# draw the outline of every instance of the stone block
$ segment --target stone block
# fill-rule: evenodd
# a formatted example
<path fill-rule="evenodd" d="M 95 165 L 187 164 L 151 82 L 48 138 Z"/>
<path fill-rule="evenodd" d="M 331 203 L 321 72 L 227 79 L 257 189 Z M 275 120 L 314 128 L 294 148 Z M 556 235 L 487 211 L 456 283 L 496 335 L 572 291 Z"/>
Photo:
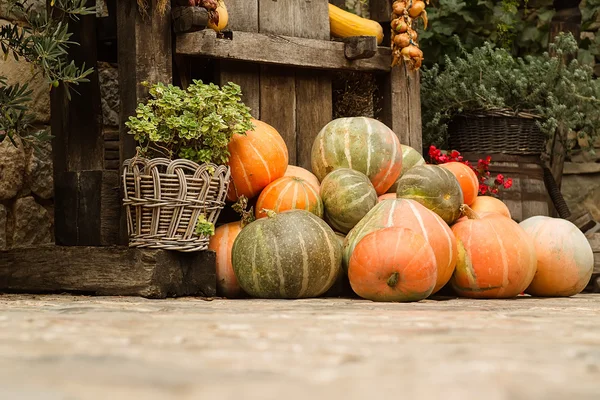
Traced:
<path fill-rule="evenodd" d="M 109 63 L 101 62 L 98 65 L 99 80 L 101 95 L 101 100 L 104 126 L 113 127 L 119 127 L 120 98 L 119 95 L 118 68 Z"/>
<path fill-rule="evenodd" d="M 26 161 L 26 157 L 23 144 L 19 138 L 15 136 L 16 147 L 7 137 L 0 145 L 0 200 L 7 200 L 13 198 L 23 189 L 24 183 Z"/>
<path fill-rule="evenodd" d="M 29 149 L 28 154 L 28 158 L 26 168 L 26 182 L 31 192 L 40 198 L 45 199 L 49 199 L 53 197 L 54 190 L 53 175 L 52 152 L 51 141 L 40 142 L 37 146 L 39 149 Z"/>
<path fill-rule="evenodd" d="M 29 196 L 15 200 L 12 212 L 14 221 L 14 228 L 12 234 L 12 248 L 48 244 L 52 242 L 52 225 L 49 214 L 45 208 L 37 203 L 33 197 Z"/>
<path fill-rule="evenodd" d="M 2 205 L 0 203 L 0 250 L 2 250 L 6 249 L 7 242 L 6 238 L 7 232 L 7 212 L 6 208 Z"/>

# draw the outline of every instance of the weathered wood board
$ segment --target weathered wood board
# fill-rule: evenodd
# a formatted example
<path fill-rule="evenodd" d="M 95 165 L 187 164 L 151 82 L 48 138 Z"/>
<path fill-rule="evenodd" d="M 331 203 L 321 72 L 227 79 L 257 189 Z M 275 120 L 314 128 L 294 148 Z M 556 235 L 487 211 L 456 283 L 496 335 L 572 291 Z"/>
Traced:
<path fill-rule="evenodd" d="M 391 50 L 389 47 L 379 46 L 376 53 L 373 57 L 364 59 L 350 60 L 345 57 L 345 43 L 340 41 L 330 41 L 302 38 L 284 34 L 261 34 L 233 31 L 233 39 L 217 38 L 216 33 L 209 30 L 200 31 L 182 34 L 177 36 L 176 45 L 176 51 L 178 55 L 209 57 L 235 61 L 246 61 L 263 64 L 313 69 L 388 72 L 390 71 Z"/>
<path fill-rule="evenodd" d="M 231 82 L 238 84 L 241 88 L 243 94 L 242 99 L 247 106 L 251 109 L 252 116 L 257 119 L 261 119 L 260 110 L 260 69 L 258 65 L 245 62 L 223 59 L 218 62 L 217 83 L 221 85 Z M 258 25 L 258 0 L 228 0 L 227 5 L 228 13 L 229 17 L 228 28 L 236 32 L 244 32 L 257 33 L 259 28 Z M 176 47 L 179 48 L 179 41 Z M 252 51 L 257 51 L 255 47 Z"/>
<path fill-rule="evenodd" d="M 161 250 L 143 250 L 124 247 L 75 247 L 45 246 L 47 247 L 23 248 L 0 252 L 0 292 L 43 293 L 54 293 L 69 292 L 99 295 L 136 296 L 151 298 L 160 298 L 186 296 L 216 296 L 215 253 L 210 251 L 183 254 Z"/>
<path fill-rule="evenodd" d="M 422 128 L 420 98 L 420 80 L 418 71 L 409 71 L 405 65 L 401 65 L 393 68 L 390 73 L 379 77 L 379 85 L 381 96 L 379 104 L 381 111 L 379 116 L 384 123 L 394 131 L 399 138 L 401 143 L 412 147 L 419 152 L 422 152 Z"/>
<path fill-rule="evenodd" d="M 171 84 L 173 80 L 172 66 L 173 60 L 171 29 L 171 17 L 168 12 L 163 16 L 155 12 L 158 0 L 147 0 L 148 7 L 146 16 L 139 12 L 136 1 L 117 1 L 118 54 L 119 68 L 120 118 L 120 151 L 119 166 L 124 160 L 135 156 L 136 147 L 133 136 L 128 133 L 125 123 L 131 115 L 135 114 L 136 107 L 147 95 L 147 88 L 143 86 L 142 82 Z M 124 245 L 128 243 L 125 213 L 121 213 L 120 222 L 120 238 L 119 243 Z"/>

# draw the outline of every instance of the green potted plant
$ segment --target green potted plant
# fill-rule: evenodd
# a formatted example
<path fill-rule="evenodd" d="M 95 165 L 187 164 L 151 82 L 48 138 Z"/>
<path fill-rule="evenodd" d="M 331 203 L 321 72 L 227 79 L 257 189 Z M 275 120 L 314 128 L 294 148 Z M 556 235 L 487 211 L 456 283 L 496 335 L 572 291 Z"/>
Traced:
<path fill-rule="evenodd" d="M 230 179 L 228 143 L 234 134 L 242 134 L 253 129 L 249 108 L 241 101 L 241 89 L 237 84 L 229 83 L 221 87 L 195 80 L 185 90 L 173 85 L 142 83 L 149 87 L 149 100 L 137 106 L 136 113 L 125 125 L 138 143 L 136 156 L 124 162 L 123 169 L 124 198 L 130 242 L 130 246 L 166 249 L 186 252 L 206 250 L 210 236 L 214 231 L 214 225 L 223 207 Z"/>
<path fill-rule="evenodd" d="M 446 146 L 463 152 L 502 153 L 521 155 L 544 155 L 548 158 L 546 142 L 560 139 L 566 148 L 570 148 L 574 137 L 588 137 L 590 144 L 600 133 L 600 81 L 594 79 L 592 69 L 575 60 L 567 61 L 578 49 L 577 43 L 571 34 L 561 33 L 551 45 L 551 51 L 540 56 L 514 57 L 506 49 L 496 48 L 488 43 L 469 52 L 462 49 L 462 55 L 454 59 L 447 58 L 444 70 L 436 65 L 430 69 L 424 68 L 422 83 L 422 105 L 424 124 L 424 143 Z"/>

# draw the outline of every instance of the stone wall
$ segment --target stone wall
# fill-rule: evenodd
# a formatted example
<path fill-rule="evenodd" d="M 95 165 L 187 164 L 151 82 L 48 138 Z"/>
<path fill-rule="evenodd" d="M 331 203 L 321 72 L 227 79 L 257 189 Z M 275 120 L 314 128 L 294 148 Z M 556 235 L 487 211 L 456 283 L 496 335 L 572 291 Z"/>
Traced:
<path fill-rule="evenodd" d="M 16 147 L 8 140 L 4 140 L 0 145 L 0 216 L 0 249 L 53 242 L 53 186 L 51 152 L 51 143 L 42 143 L 37 151 L 17 138 Z M 8 58 L 0 57 L 0 75 L 6 77 L 9 84 L 28 83 L 33 92 L 29 109 L 34 119 L 36 129 L 46 129 L 50 122 L 50 110 L 48 86 L 42 77 L 34 71 L 28 63 L 22 61 L 18 62 L 10 55 Z M 17 17 L 5 7 L 0 7 L 0 25 L 5 25 L 16 21 Z M 37 0 L 28 2 L 36 8 L 45 6 L 45 0 Z"/>
<path fill-rule="evenodd" d="M 54 242 L 53 227 L 54 218 L 52 152 L 51 142 L 41 143 L 37 152 L 31 146 L 17 139 L 17 148 L 7 139 L 0 146 L 0 249 L 20 247 Z M 28 83 L 33 92 L 30 106 L 36 129 L 49 129 L 50 119 L 50 103 L 48 86 L 41 75 L 37 75 L 28 63 L 21 61 L 17 62 L 10 55 L 6 60 L 0 56 L 0 75 L 5 76 L 9 84 L 20 83 Z M 118 129 L 119 117 L 118 71 L 116 65 L 105 63 L 98 63 L 97 67 L 101 88 L 104 131 L 113 138 Z M 0 6 L 0 26 L 16 21 L 16 17 Z M 28 4 L 33 4 L 37 7 L 43 7 L 46 0 L 30 0 Z M 114 154 L 109 157 L 114 159 Z"/>
<path fill-rule="evenodd" d="M 579 150 L 574 151 L 565 164 L 562 186 L 561 190 L 573 214 L 579 214 L 584 210 L 589 211 L 595 220 L 600 222 L 600 139 L 596 144 L 595 155 L 587 151 Z"/>

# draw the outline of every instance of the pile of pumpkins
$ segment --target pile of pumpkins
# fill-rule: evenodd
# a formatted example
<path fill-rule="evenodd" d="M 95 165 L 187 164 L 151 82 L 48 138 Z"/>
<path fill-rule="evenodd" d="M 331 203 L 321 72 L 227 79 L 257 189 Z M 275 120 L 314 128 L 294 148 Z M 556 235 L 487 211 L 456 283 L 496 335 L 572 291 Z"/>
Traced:
<path fill-rule="evenodd" d="M 478 196 L 479 183 L 473 169 L 461 163 L 428 165 L 417 151 L 400 143 L 396 134 L 381 122 L 371 118 L 355 117 L 332 120 L 315 137 L 311 155 L 311 171 L 289 165 L 286 144 L 275 128 L 263 122 L 254 120 L 255 129 L 244 135 L 236 135 L 229 145 L 232 180 L 227 198 L 232 202 L 243 196 L 255 200 L 255 220 L 249 223 L 235 222 L 218 227 L 209 247 L 217 253 L 218 292 L 224 297 L 301 298 L 323 296 L 333 287 L 347 281 L 358 296 L 375 301 L 420 301 L 447 287 L 460 296 L 472 298 L 513 298 L 525 292 L 535 296 L 572 296 L 583 290 L 590 278 L 593 268 L 593 252 L 583 233 L 569 221 L 542 216 L 529 218 L 519 224 L 511 219 L 509 210 L 501 200 L 487 196 Z"/>

